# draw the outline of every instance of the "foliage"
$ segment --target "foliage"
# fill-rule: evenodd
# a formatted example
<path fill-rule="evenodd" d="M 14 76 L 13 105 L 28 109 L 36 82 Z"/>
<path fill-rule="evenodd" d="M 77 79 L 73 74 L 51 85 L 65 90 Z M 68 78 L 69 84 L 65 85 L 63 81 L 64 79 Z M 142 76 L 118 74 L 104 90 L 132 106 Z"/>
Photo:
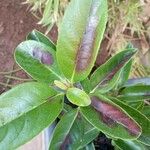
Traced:
<path fill-rule="evenodd" d="M 133 64 L 133 68 L 131 74 L 132 77 L 139 77 L 150 76 L 149 69 L 147 63 L 149 64 L 148 60 L 141 61 L 141 55 L 145 58 L 149 60 L 149 52 L 148 52 L 150 48 L 148 43 L 149 31 L 149 27 L 148 22 L 147 13 L 148 12 L 144 13 L 144 10 L 148 9 L 150 5 L 150 3 L 148 0 L 142 1 L 144 0 L 109 0 L 108 3 L 108 9 L 109 7 L 108 16 L 108 22 L 105 40 L 108 40 L 108 44 L 105 50 L 110 52 L 108 53 L 112 55 L 117 52 L 118 52 L 126 45 L 128 41 L 135 43 L 138 43 L 139 47 L 137 47 L 141 50 L 135 59 L 135 61 Z M 26 0 L 24 3 L 29 5 L 30 9 L 33 14 L 39 18 L 39 23 L 47 27 L 46 35 L 50 30 L 51 30 L 54 24 L 60 25 L 63 16 L 67 6 L 69 4 L 70 0 L 36 0 Z"/>
<path fill-rule="evenodd" d="M 143 79 L 136 79 L 128 80 L 129 75 L 132 67 L 132 60 L 137 51 L 130 43 L 124 49 L 124 50 L 111 58 L 104 64 L 99 67 L 93 72 L 94 63 L 96 59 L 101 41 L 103 37 L 107 21 L 107 0 L 72 0 L 67 9 L 59 31 L 58 41 L 56 47 L 51 40 L 41 33 L 35 30 L 27 36 L 27 40 L 18 45 L 15 51 L 15 61 L 36 81 L 19 85 L 0 96 L 0 148 L 5 150 L 14 149 L 23 144 L 31 139 L 53 122 L 56 118 L 60 119 L 54 130 L 53 136 L 49 146 L 49 150 L 61 149 L 65 150 L 89 149 L 94 149 L 92 141 L 102 132 L 113 140 L 114 145 L 122 149 L 127 145 L 131 147 L 132 150 L 134 146 L 145 147 L 150 145 L 150 123 L 148 111 L 144 111 L 145 103 L 150 97 L 150 85 Z M 150 82 L 149 78 L 145 79 Z"/>
<path fill-rule="evenodd" d="M 147 9 L 146 6 L 150 6 L 150 2 L 145 0 L 146 1 L 140 0 L 119 0 L 113 1 L 115 0 L 109 0 L 109 12 L 108 25 L 106 35 L 106 39 L 108 40 L 108 44 L 106 50 L 108 50 L 111 55 L 112 55 L 119 51 L 129 42 L 132 42 L 135 46 L 139 48 L 140 50 L 135 58 L 133 65 L 133 68 L 131 74 L 132 77 L 141 77 L 148 76 L 150 75 L 148 69 L 146 69 L 147 60 L 143 61 L 149 54 L 149 52 L 148 52 L 150 48 L 148 39 L 149 37 L 149 33 L 150 33 L 147 26 L 148 18 L 147 18 L 149 13 L 143 11 Z"/>
<path fill-rule="evenodd" d="M 58 25 L 61 20 L 63 15 L 64 15 L 64 10 L 65 12 L 66 7 L 70 1 L 71 0 L 26 0 L 26 1 L 22 3 L 24 4 L 28 4 L 30 8 L 30 10 L 36 17 L 40 19 L 39 24 L 43 24 L 42 25 L 47 27 L 47 29 L 46 33 L 48 33 L 52 28 L 54 24 L 57 24 Z"/>

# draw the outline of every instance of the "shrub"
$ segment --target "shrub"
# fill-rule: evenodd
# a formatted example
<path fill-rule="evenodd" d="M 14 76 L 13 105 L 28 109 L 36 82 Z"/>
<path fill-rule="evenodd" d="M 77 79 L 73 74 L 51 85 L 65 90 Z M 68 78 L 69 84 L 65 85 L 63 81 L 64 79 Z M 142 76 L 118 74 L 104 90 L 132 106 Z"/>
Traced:
<path fill-rule="evenodd" d="M 93 72 L 92 70 L 106 26 L 107 20 L 107 0 L 72 0 L 65 14 L 63 21 L 59 30 L 59 35 L 56 47 L 46 36 L 35 30 L 27 35 L 27 40 L 18 45 L 15 51 L 15 61 L 36 81 L 21 84 L 0 96 L 0 149 L 14 149 L 30 140 L 53 122 L 57 117 L 60 120 L 54 130 L 53 136 L 49 146 L 49 150 L 65 149 L 94 149 L 92 141 L 102 132 L 108 137 L 113 140 L 113 144 L 122 149 L 126 149 L 126 147 L 150 145 L 150 124 L 149 115 L 146 111 L 145 101 L 150 97 L 150 78 L 128 80 L 129 74 L 132 67 L 133 57 L 137 51 L 131 44 L 128 44 L 125 49 L 111 58 Z"/>

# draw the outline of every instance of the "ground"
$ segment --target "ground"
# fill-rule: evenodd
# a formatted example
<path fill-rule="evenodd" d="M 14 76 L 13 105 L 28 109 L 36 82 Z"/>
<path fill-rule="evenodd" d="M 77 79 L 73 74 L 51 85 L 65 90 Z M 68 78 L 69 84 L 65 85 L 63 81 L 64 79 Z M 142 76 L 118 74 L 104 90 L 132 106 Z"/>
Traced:
<path fill-rule="evenodd" d="M 13 55 L 14 53 L 15 48 L 21 41 L 25 40 L 27 34 L 36 28 L 37 29 L 44 32 L 44 30 L 41 26 L 37 24 L 38 20 L 30 13 L 28 8 L 26 5 L 20 4 L 24 1 L 22 0 L 0 0 L 0 84 L 0 93 L 1 93 L 5 91 L 10 87 L 8 86 L 14 84 L 18 84 L 17 80 L 15 82 L 8 78 L 2 73 L 4 72 L 13 70 L 18 67 L 15 63 Z M 55 28 L 50 34 L 49 36 L 51 37 L 53 41 L 56 41 L 57 33 Z M 17 76 L 21 76 L 21 78 L 26 78 L 26 74 L 18 71 Z M 7 83 L 9 85 L 1 85 Z M 9 75 L 9 76 L 14 74 L 6 74 Z"/>
<path fill-rule="evenodd" d="M 27 34 L 31 31 L 36 28 L 37 29 L 44 32 L 44 30 L 41 26 L 37 24 L 38 20 L 30 13 L 28 7 L 25 5 L 23 5 L 20 3 L 24 1 L 20 0 L 0 0 L 0 94 L 9 89 L 9 85 L 14 85 L 19 83 L 18 81 L 14 81 L 11 79 L 5 77 L 7 76 L 3 72 L 14 70 L 14 69 L 19 68 L 16 64 L 14 60 L 14 56 L 13 56 L 15 48 L 21 41 L 25 40 Z M 23 150 L 27 150 L 25 149 L 32 150 L 42 150 L 42 135 L 40 135 L 30 142 L 24 146 L 19 149 Z M 56 41 L 57 33 L 57 31 L 55 27 L 52 32 L 49 35 L 53 41 Z M 20 71 L 16 73 L 17 76 L 23 78 L 27 78 L 27 75 L 22 71 Z M 7 75 L 11 75 L 14 76 L 14 73 L 8 73 Z M 3 84 L 7 84 L 8 85 L 3 85 Z"/>

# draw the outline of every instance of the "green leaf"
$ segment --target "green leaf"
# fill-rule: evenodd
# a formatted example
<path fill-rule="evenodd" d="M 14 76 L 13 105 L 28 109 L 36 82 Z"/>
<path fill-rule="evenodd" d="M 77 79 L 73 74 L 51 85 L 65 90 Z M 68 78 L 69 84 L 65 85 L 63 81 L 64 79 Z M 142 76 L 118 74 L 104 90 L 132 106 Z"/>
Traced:
<path fill-rule="evenodd" d="M 78 136 L 76 136 L 76 140 L 73 141 L 73 145 L 72 146 L 74 150 L 80 149 L 84 147 L 89 143 L 93 141 L 99 134 L 99 130 L 97 129 L 84 119 L 84 117 L 79 116 L 76 120 L 73 127 L 72 132 L 77 133 L 78 131 Z M 76 130 L 73 129 L 75 128 Z"/>
<path fill-rule="evenodd" d="M 138 78 L 134 79 L 130 79 L 125 83 L 124 87 L 126 87 L 138 85 L 150 85 L 150 78 Z"/>
<path fill-rule="evenodd" d="M 143 143 L 144 144 L 149 145 L 150 147 L 150 129 L 149 131 L 150 127 L 150 121 L 147 117 L 142 114 L 137 110 L 120 101 L 115 98 L 111 98 L 113 101 L 115 103 L 121 107 L 127 112 L 128 112 L 129 115 L 132 116 L 133 119 L 140 125 L 142 129 L 142 133 L 137 140 Z"/>
<path fill-rule="evenodd" d="M 74 104 L 78 106 L 87 106 L 91 104 L 91 102 L 90 98 L 84 91 L 77 88 L 69 88 L 67 91 L 66 95 L 69 101 Z"/>
<path fill-rule="evenodd" d="M 32 78 L 41 82 L 44 82 L 49 83 L 54 81 L 60 79 L 58 67 L 56 61 L 55 52 L 56 51 L 46 45 L 36 41 L 30 40 L 28 41 L 23 42 L 17 46 L 15 53 L 15 57 L 16 61 Z"/>
<path fill-rule="evenodd" d="M 118 94 L 118 98 L 123 100 L 126 101 L 132 102 L 135 101 L 133 102 L 142 101 L 146 99 L 149 99 L 150 97 L 150 85 L 139 85 L 137 86 L 133 86 L 127 87 L 120 91 L 119 96 Z"/>
<path fill-rule="evenodd" d="M 148 105 L 146 105 L 146 107 L 145 105 L 141 111 L 142 115 L 143 114 L 148 118 L 149 118 L 150 121 L 150 106 Z"/>
<path fill-rule="evenodd" d="M 148 150 L 149 148 L 144 145 L 143 144 L 138 142 L 135 140 L 122 140 L 118 139 L 118 140 L 113 141 L 117 147 L 118 147 L 122 150 Z"/>
<path fill-rule="evenodd" d="M 133 61 L 133 59 L 131 59 L 121 70 L 120 78 L 118 82 L 118 87 L 121 87 L 125 84 L 129 77 L 132 65 Z"/>
<path fill-rule="evenodd" d="M 81 108 L 81 111 L 83 115 L 91 124 L 104 133 L 110 136 L 115 138 L 126 139 L 134 139 L 138 137 L 140 135 L 141 131 L 140 127 L 139 126 L 122 108 L 115 104 L 111 101 L 105 97 L 100 95 L 98 96 L 92 96 L 91 99 L 91 104 L 92 106 Z"/>
<path fill-rule="evenodd" d="M 67 148 L 67 144 L 68 140 L 70 143 L 70 139 L 69 135 L 68 135 L 75 120 L 77 116 L 78 112 L 78 110 L 76 109 L 72 111 L 65 114 L 61 119 L 57 125 L 54 131 L 53 137 L 51 141 L 49 149 L 52 150 L 62 149 L 66 150 Z"/>
<path fill-rule="evenodd" d="M 34 29 L 33 31 L 28 34 L 27 39 L 28 40 L 34 40 L 40 42 L 41 42 L 55 50 L 56 50 L 56 47 L 54 43 L 46 36 L 42 33 Z"/>
<path fill-rule="evenodd" d="M 136 52 L 136 49 L 132 48 L 133 49 L 128 49 L 121 52 L 117 54 L 111 58 L 104 64 L 99 67 L 92 75 L 90 79 L 92 88 L 96 88 L 100 87 L 100 86 L 105 84 L 111 79 L 112 79 L 115 74 L 129 61 Z"/>
<path fill-rule="evenodd" d="M 78 115 L 75 120 L 72 120 L 75 122 L 72 122 L 71 115 L 68 114 L 70 113 L 72 114 L 72 113 L 76 110 L 70 111 L 62 117 L 61 121 L 58 124 L 58 128 L 57 126 L 54 133 L 58 132 L 56 133 L 58 134 L 54 134 L 53 138 L 56 141 L 52 140 L 50 147 L 51 150 L 55 149 L 59 149 L 59 148 L 61 144 L 61 148 L 65 150 L 75 150 L 80 149 L 84 147 L 89 143 L 95 139 L 98 135 L 99 133 L 100 132 L 96 129 L 90 124 L 79 114 Z M 61 137 L 61 142 L 59 141 L 60 139 L 59 137 Z M 58 129 L 59 126 L 59 131 Z M 59 134 L 62 133 L 64 134 Z M 55 142 L 57 143 L 52 143 Z M 69 126 L 69 130 L 68 128 Z M 63 130 L 60 130 L 61 129 Z"/>
<path fill-rule="evenodd" d="M 82 86 L 82 87 L 86 93 L 90 93 L 91 89 L 90 80 L 87 78 L 85 79 L 80 82 Z"/>
<path fill-rule="evenodd" d="M 124 101 L 126 103 L 130 106 L 140 111 L 143 109 L 144 105 L 144 101 L 136 101 L 132 102 L 128 101 Z M 122 101 L 123 100 L 119 99 L 120 100 Z"/>
<path fill-rule="evenodd" d="M 67 9 L 59 31 L 57 46 L 57 57 L 58 63 L 63 72 L 65 76 L 73 82 L 84 80 L 89 74 L 94 65 L 100 45 L 104 32 L 106 26 L 107 18 L 107 0 L 72 0 L 69 5 Z M 83 8 L 84 5 L 84 10 Z"/>
<path fill-rule="evenodd" d="M 91 143 L 85 146 L 82 150 L 95 150 L 95 147 L 93 143 Z M 81 150 L 81 149 L 80 150 Z"/>
<path fill-rule="evenodd" d="M 105 84 L 100 86 L 101 87 L 97 87 L 94 91 L 94 93 L 99 93 L 103 94 L 108 92 L 114 88 L 115 88 L 116 85 L 117 87 L 120 78 L 121 72 L 120 70 L 119 72 L 118 72 L 114 75 L 112 79 Z"/>
<path fill-rule="evenodd" d="M 48 86 L 45 84 L 33 82 L 34 83 L 26 83 L 18 86 L 5 93 L 0 96 L 0 145 L 0 149 L 11 150 L 9 149 L 14 149 L 25 143 L 30 140 L 35 136 L 40 133 L 43 129 L 50 125 L 57 117 L 61 111 L 62 109 L 62 97 L 61 95 L 57 96 L 55 96 L 56 92 Z"/>

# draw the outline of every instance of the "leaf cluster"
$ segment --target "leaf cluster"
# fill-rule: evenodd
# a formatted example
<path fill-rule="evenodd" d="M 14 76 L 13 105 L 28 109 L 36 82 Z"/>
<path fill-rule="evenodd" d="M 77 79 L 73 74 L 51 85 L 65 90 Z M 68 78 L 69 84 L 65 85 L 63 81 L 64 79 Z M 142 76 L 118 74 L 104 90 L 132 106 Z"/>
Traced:
<path fill-rule="evenodd" d="M 15 61 L 36 81 L 26 83 L 19 85 L 0 96 L 0 149 L 14 149 L 30 140 L 44 129 L 53 123 L 56 118 L 60 118 L 55 128 L 52 139 L 49 145 L 49 150 L 64 149 L 62 150 L 95 149 L 92 142 L 101 131 L 109 138 L 113 139 L 113 144 L 119 148 L 125 150 L 127 146 L 132 150 L 136 146 L 145 148 L 150 145 L 150 116 L 149 111 L 149 106 L 145 106 L 144 101 L 148 100 L 150 96 L 150 78 L 138 79 L 132 79 L 128 80 L 132 65 L 133 57 L 137 51 L 130 43 L 125 48 L 125 49 L 111 58 L 105 63 L 93 71 L 94 65 L 104 33 L 107 21 L 107 0 L 72 0 L 69 5 L 65 14 L 63 21 L 59 30 L 59 37 L 56 45 L 47 37 L 41 33 L 35 30 L 29 33 L 26 40 L 17 46 L 15 52 Z"/>

